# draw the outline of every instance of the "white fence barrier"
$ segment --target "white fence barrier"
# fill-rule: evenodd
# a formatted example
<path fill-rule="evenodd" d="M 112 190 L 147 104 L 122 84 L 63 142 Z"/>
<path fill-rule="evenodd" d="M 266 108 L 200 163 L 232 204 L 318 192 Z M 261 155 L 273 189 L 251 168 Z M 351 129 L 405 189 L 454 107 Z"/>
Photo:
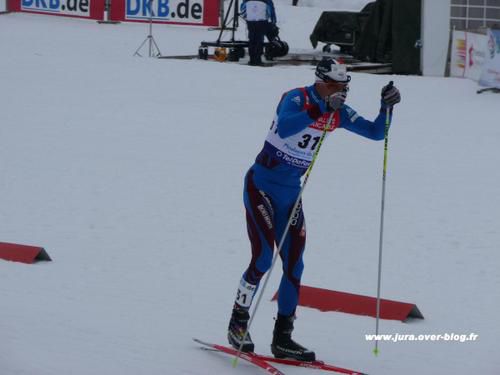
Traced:
<path fill-rule="evenodd" d="M 452 36 L 452 45 L 450 67 L 450 75 L 456 77 L 462 77 L 471 79 L 477 81 L 483 86 L 500 88 L 500 30 L 489 29 L 487 35 L 454 30 Z"/>
<path fill-rule="evenodd" d="M 463 77 L 478 81 L 481 75 L 483 65 L 487 56 L 487 43 L 488 39 L 486 35 L 469 32 L 454 30 L 452 36 L 452 44 L 450 68 L 450 75 L 456 77 Z"/>
<path fill-rule="evenodd" d="M 500 89 L 500 30 L 496 30 L 488 29 L 487 48 L 487 54 L 482 73 L 479 82 L 480 85 L 490 87 L 494 87 Z"/>

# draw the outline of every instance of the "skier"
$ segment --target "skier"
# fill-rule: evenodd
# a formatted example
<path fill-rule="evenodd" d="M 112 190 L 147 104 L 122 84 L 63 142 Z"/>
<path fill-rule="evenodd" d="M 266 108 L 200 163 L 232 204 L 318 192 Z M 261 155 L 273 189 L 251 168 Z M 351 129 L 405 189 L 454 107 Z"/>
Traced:
<path fill-rule="evenodd" d="M 346 66 L 331 59 L 324 59 L 318 63 L 315 72 L 316 79 L 314 85 L 294 89 L 284 94 L 277 107 L 276 114 L 263 148 L 245 176 L 244 193 L 247 227 L 252 253 L 251 260 L 240 281 L 228 328 L 228 340 L 232 346 L 246 352 L 254 352 L 254 346 L 250 334 L 245 335 L 249 318 L 249 310 L 261 278 L 270 268 L 275 244 L 280 241 L 301 188 L 300 178 L 308 168 L 323 131 L 332 113 L 333 117 L 328 134 L 338 127 L 377 141 L 384 139 L 386 111 L 389 106 L 392 117 L 392 106 L 401 100 L 399 90 L 391 84 L 383 87 L 381 94 L 381 111 L 373 122 L 365 119 L 344 103 L 346 99 L 351 76 L 347 75 Z M 292 220 L 280 253 L 283 265 L 283 272 L 278 293 L 278 312 L 274 327 L 271 351 L 275 357 L 311 361 L 315 361 L 315 353 L 292 340 L 292 334 L 303 266 L 302 258 L 305 246 L 306 231 L 301 201 Z"/>
<path fill-rule="evenodd" d="M 263 64 L 261 57 L 263 53 L 264 37 L 265 35 L 271 42 L 271 38 L 276 35 L 276 15 L 274 5 L 272 0 L 244 0 L 239 8 L 242 16 L 247 22 L 249 45 L 248 50 L 250 58 L 249 65 L 256 66 L 262 66 Z"/>

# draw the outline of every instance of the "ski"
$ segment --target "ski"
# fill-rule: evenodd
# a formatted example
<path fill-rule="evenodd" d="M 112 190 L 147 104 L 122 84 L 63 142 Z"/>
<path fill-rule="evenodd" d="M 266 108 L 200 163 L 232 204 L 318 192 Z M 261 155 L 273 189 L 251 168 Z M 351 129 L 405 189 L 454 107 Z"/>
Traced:
<path fill-rule="evenodd" d="M 256 357 L 265 361 L 279 364 L 295 366 L 300 367 L 330 371 L 344 374 L 355 375 L 366 375 L 368 374 L 356 371 L 328 364 L 323 361 L 318 360 L 310 362 L 302 361 L 291 359 L 281 358 L 277 358 L 269 356 L 257 354 L 252 355 Z"/>
<path fill-rule="evenodd" d="M 252 360 L 256 360 L 269 365 L 269 362 L 279 364 L 300 367 L 316 369 L 351 375 L 367 375 L 365 373 L 331 365 L 319 360 L 308 362 L 291 359 L 284 359 L 253 353 L 241 353 L 240 357 L 255 364 Z M 236 355 L 238 351 L 230 347 L 207 343 L 197 339 L 192 339 L 196 342 L 205 346 L 204 349 L 220 351 L 230 355 Z M 282 374 L 282 372 L 274 373 L 276 372 L 270 372 L 273 374 Z M 258 365 L 258 366 L 263 368 L 262 366 Z"/>
<path fill-rule="evenodd" d="M 238 357 L 264 370 L 269 374 L 278 375 L 286 375 L 278 369 L 268 363 L 252 353 L 247 353 L 241 352 Z M 202 349 L 214 350 L 235 356 L 237 355 L 238 351 L 232 348 L 210 343 L 194 338 L 192 339 L 199 344 L 203 345 Z"/>

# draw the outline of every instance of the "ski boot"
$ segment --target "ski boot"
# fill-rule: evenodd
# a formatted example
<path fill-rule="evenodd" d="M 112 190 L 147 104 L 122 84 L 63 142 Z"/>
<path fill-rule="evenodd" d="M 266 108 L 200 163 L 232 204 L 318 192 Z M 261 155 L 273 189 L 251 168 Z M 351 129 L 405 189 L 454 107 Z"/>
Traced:
<path fill-rule="evenodd" d="M 241 307 L 235 304 L 232 313 L 228 329 L 228 341 L 232 347 L 239 350 L 241 346 L 241 352 L 254 352 L 254 344 L 251 338 L 250 333 L 245 334 L 247 331 L 247 326 L 249 318 L 250 317 L 247 309 Z"/>
<path fill-rule="evenodd" d="M 278 314 L 275 324 L 275 327 L 273 333 L 273 340 L 271 346 L 271 353 L 277 358 L 288 358 L 303 361 L 310 362 L 315 360 L 315 353 L 300 345 L 291 339 L 291 335 L 294 328 L 293 323 L 295 318 L 294 315 L 290 316 L 286 316 Z"/>

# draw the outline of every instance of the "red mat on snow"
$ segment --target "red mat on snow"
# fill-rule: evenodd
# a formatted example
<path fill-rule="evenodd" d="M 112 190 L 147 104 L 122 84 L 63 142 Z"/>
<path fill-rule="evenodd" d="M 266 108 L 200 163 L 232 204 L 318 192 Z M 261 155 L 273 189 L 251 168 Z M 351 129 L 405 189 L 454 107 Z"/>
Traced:
<path fill-rule="evenodd" d="M 42 247 L 30 246 L 8 243 L 0 242 L 0 259 L 31 264 L 37 261 L 51 261 L 51 259 L 47 253 Z"/>
<path fill-rule="evenodd" d="M 300 289 L 299 302 L 299 306 L 311 307 L 326 312 L 331 311 L 348 313 L 352 314 L 376 317 L 376 298 L 372 297 L 323 289 L 302 285 Z M 381 299 L 380 308 L 380 318 L 384 319 L 405 321 L 410 318 L 416 318 L 423 319 L 423 316 L 415 304 L 401 302 L 383 299 Z M 277 300 L 278 293 L 276 293 L 272 300 Z"/>

